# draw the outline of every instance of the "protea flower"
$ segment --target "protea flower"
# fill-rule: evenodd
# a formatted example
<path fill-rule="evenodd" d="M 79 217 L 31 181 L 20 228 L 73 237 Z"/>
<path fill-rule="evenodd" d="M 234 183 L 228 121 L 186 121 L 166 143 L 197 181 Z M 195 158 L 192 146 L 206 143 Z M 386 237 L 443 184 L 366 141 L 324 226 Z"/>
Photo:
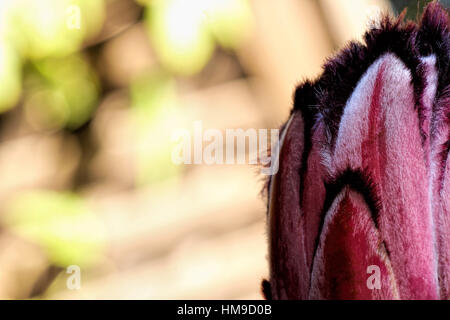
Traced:
<path fill-rule="evenodd" d="M 419 23 L 405 22 L 402 13 L 397 19 L 385 17 L 364 35 L 364 44 L 352 42 L 335 57 L 326 62 L 323 73 L 316 81 L 307 81 L 296 88 L 291 117 L 282 128 L 278 173 L 270 178 L 268 189 L 268 219 L 270 279 L 262 283 L 266 298 L 281 299 L 450 299 L 450 94 L 450 45 L 448 12 L 436 1 L 426 7 Z"/>

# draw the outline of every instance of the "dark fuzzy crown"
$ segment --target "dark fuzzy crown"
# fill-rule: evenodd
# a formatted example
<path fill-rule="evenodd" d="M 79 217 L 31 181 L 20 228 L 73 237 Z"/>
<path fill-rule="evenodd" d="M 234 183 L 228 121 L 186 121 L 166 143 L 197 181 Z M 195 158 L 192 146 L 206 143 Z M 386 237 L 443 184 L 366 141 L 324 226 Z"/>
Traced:
<path fill-rule="evenodd" d="M 436 101 L 449 92 L 447 86 L 449 82 L 450 47 L 449 26 L 449 17 L 447 11 L 437 2 L 432 2 L 426 6 L 421 20 L 417 23 L 404 20 L 405 11 L 396 19 L 387 16 L 383 17 L 380 22 L 364 34 L 364 43 L 352 41 L 338 54 L 325 63 L 323 73 L 315 82 L 307 81 L 297 87 L 295 91 L 293 112 L 300 109 L 305 122 L 306 135 L 308 136 L 317 119 L 321 119 L 324 123 L 329 141 L 334 143 L 342 114 L 346 103 L 361 77 L 371 64 L 384 53 L 392 53 L 402 60 L 411 73 L 416 106 L 420 111 L 421 105 L 420 101 L 425 83 L 424 72 L 420 57 L 432 54 L 436 55 L 436 64 L 439 78 L 436 96 Z"/>

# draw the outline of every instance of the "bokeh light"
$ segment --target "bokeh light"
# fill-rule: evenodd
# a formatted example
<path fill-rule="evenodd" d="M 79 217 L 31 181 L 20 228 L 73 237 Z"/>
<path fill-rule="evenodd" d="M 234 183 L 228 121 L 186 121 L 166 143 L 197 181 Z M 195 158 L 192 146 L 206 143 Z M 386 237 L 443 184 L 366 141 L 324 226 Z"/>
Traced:
<path fill-rule="evenodd" d="M 28 119 L 34 127 L 43 128 L 59 129 L 65 127 L 74 129 L 85 123 L 90 117 L 95 107 L 98 98 L 99 90 L 97 79 L 94 73 L 87 62 L 79 55 L 72 55 L 62 58 L 48 58 L 34 63 L 27 77 L 28 83 L 28 94 L 26 98 L 25 108 Z"/>
<path fill-rule="evenodd" d="M 36 190 L 22 193 L 11 200 L 7 207 L 5 215 L 5 223 L 14 232 L 25 238 L 40 244 L 47 254 L 52 263 L 62 267 L 74 264 L 85 267 L 99 261 L 101 255 L 104 238 L 101 225 L 89 210 L 88 206 L 79 196 L 66 192 L 59 193 L 54 191 Z"/>
<path fill-rule="evenodd" d="M 150 35 L 156 51 L 162 63 L 175 72 L 188 75 L 200 71 L 209 60 L 215 46 L 215 39 L 225 47 L 232 48 L 237 44 L 246 31 L 251 17 L 247 0 L 195 0 L 189 1 L 175 0 L 148 1 L 147 18 L 147 23 Z"/>

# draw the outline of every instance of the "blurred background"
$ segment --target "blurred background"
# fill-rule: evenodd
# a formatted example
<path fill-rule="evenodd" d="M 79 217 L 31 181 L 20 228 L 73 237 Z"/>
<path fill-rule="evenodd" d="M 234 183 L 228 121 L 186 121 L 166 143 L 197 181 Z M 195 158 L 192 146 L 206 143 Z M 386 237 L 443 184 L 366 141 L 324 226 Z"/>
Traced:
<path fill-rule="evenodd" d="M 264 198 L 259 195 L 264 183 L 257 167 L 248 165 L 174 165 L 171 160 L 171 134 L 178 128 L 192 129 L 193 120 L 202 120 L 204 128 L 278 128 L 289 115 L 292 92 L 298 82 L 319 75 L 323 61 L 352 39 L 360 39 L 369 22 L 383 12 L 397 13 L 408 6 L 408 18 L 414 19 L 427 1 L 343 0 L 0 0 L 0 299 L 261 299 L 260 282 L 267 274 Z M 81 267 L 81 289 L 71 291 L 66 285 L 68 265 Z"/>

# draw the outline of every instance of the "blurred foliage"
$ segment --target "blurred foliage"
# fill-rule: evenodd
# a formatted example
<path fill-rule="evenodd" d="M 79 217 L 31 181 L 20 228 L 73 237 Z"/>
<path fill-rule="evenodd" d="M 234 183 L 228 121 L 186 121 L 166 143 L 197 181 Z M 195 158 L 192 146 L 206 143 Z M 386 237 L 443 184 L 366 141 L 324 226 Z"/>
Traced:
<path fill-rule="evenodd" d="M 26 111 L 29 121 L 36 127 L 45 129 L 49 128 L 58 129 L 65 127 L 74 129 L 85 123 L 89 119 L 98 99 L 99 89 L 98 81 L 96 75 L 81 55 L 76 54 L 62 58 L 52 58 L 44 59 L 34 63 L 32 69 L 27 76 L 27 94 L 25 106 Z"/>
<path fill-rule="evenodd" d="M 19 56 L 13 47 L 8 43 L 4 39 L 0 38 L 0 113 L 8 110 L 14 106 L 18 101 L 20 97 L 22 88 L 21 63 Z"/>
<path fill-rule="evenodd" d="M 64 129 L 75 130 L 88 123 L 109 88 L 102 83 L 96 58 L 102 57 L 103 41 L 109 42 L 108 36 L 115 38 L 115 34 L 96 38 L 104 26 L 107 5 L 117 0 L 0 0 L 0 114 L 18 106 L 22 110 L 16 114 L 24 119 L 28 125 L 24 132 L 37 135 L 50 133 L 57 135 Z M 131 102 L 126 114 L 131 116 L 132 154 L 128 155 L 136 165 L 134 176 L 137 186 L 141 186 L 175 180 L 183 167 L 175 165 L 170 161 L 172 146 L 170 137 L 173 130 L 183 125 L 177 97 L 176 75 L 192 75 L 201 71 L 211 58 L 217 45 L 227 50 L 235 50 L 244 38 L 251 25 L 251 11 L 247 0 L 136 0 L 144 9 L 144 27 L 148 32 L 148 40 L 160 64 L 150 73 L 145 72 L 131 81 L 130 86 L 124 89 L 129 92 Z M 69 192 L 59 192 L 39 189 L 28 191 L 14 191 L 14 195 L 6 204 L 1 223 L 9 230 L 39 245 L 46 253 L 52 265 L 63 267 L 72 264 L 83 266 L 94 264 L 102 257 L 106 239 L 102 224 L 91 210 L 81 195 Z M 78 136 L 78 132 L 72 132 L 83 147 L 90 144 L 89 135 Z M 139 27 L 140 21 L 131 21 L 129 27 L 136 23 Z M 68 181 L 67 185 L 75 185 L 74 181 Z M 86 170 L 82 163 L 78 169 Z"/>
<path fill-rule="evenodd" d="M 62 59 L 68 55 L 74 53 L 80 49 L 84 40 L 92 36 L 99 31 L 103 23 L 104 15 L 104 0 L 8 0 L 0 2 L 0 113 L 13 107 L 19 100 L 21 93 L 22 66 L 27 60 L 36 61 L 58 57 Z M 46 89 L 33 98 L 41 105 L 50 104 L 44 107 L 39 115 L 34 111 L 33 116 L 50 119 L 51 123 L 56 122 L 65 123 L 70 127 L 75 127 L 86 120 L 87 101 L 83 99 L 78 99 L 81 105 L 76 107 L 76 94 L 87 94 L 86 100 L 93 100 L 95 95 L 91 84 L 82 85 L 81 81 L 85 81 L 83 62 L 69 57 L 64 63 L 75 63 L 65 68 L 63 72 L 57 69 L 62 65 L 57 63 L 52 67 L 56 70 L 50 70 L 46 67 L 46 76 L 50 76 L 54 87 Z M 67 120 L 67 115 L 75 117 Z M 79 20 L 79 29 L 75 20 Z M 77 74 L 80 66 L 81 74 Z M 46 60 L 44 64 L 50 63 Z"/>
<path fill-rule="evenodd" d="M 225 48 L 234 49 L 240 44 L 251 25 L 251 10 L 247 0 L 217 0 L 208 2 L 209 6 L 206 12 L 207 20 L 211 31 L 219 44 Z"/>
<path fill-rule="evenodd" d="M 406 8 L 407 10 L 406 14 L 406 18 L 410 20 L 416 20 L 422 14 L 423 10 L 427 3 L 431 2 L 433 0 L 391 0 L 391 2 L 394 8 L 395 8 L 396 14 L 400 13 L 402 10 Z M 440 0 L 441 4 L 448 8 L 450 5 L 450 0 Z"/>
<path fill-rule="evenodd" d="M 37 59 L 52 56 L 63 56 L 74 52 L 78 50 L 84 40 L 99 31 L 103 23 L 104 15 L 104 0 L 19 0 L 6 2 L 12 2 L 6 17 L 8 22 L 4 32 L 8 37 L 19 49 L 23 57 L 28 57 L 32 59 Z M 75 19 L 80 21 L 79 28 L 77 28 Z"/>
<path fill-rule="evenodd" d="M 135 129 L 136 129 L 137 161 L 138 161 L 137 184 L 140 185 L 157 182 L 172 176 L 179 172 L 180 167 L 175 165 L 170 161 L 171 147 L 169 140 L 170 134 L 176 126 L 177 113 L 177 106 L 175 86 L 175 82 L 168 74 L 161 71 L 155 71 L 155 72 L 135 80 L 132 84 L 130 90 L 132 102 L 133 120 L 136 124 Z"/>
<path fill-rule="evenodd" d="M 193 0 L 189 1 L 179 0 L 156 0 L 147 2 L 148 7 L 146 17 L 148 29 L 155 50 L 164 66 L 176 73 L 188 75 L 193 74 L 201 70 L 209 60 L 214 49 L 216 41 L 226 48 L 233 48 L 238 45 L 250 23 L 250 9 L 247 0 Z"/>
<path fill-rule="evenodd" d="M 39 190 L 35 191 L 29 191 L 18 195 L 11 200 L 7 207 L 4 223 L 14 232 L 25 238 L 40 244 L 53 264 L 62 267 L 74 264 L 81 266 L 87 266 L 97 261 L 101 256 L 101 250 L 103 246 L 104 236 L 101 225 L 95 218 L 84 201 L 78 196 L 72 193 Z"/>

